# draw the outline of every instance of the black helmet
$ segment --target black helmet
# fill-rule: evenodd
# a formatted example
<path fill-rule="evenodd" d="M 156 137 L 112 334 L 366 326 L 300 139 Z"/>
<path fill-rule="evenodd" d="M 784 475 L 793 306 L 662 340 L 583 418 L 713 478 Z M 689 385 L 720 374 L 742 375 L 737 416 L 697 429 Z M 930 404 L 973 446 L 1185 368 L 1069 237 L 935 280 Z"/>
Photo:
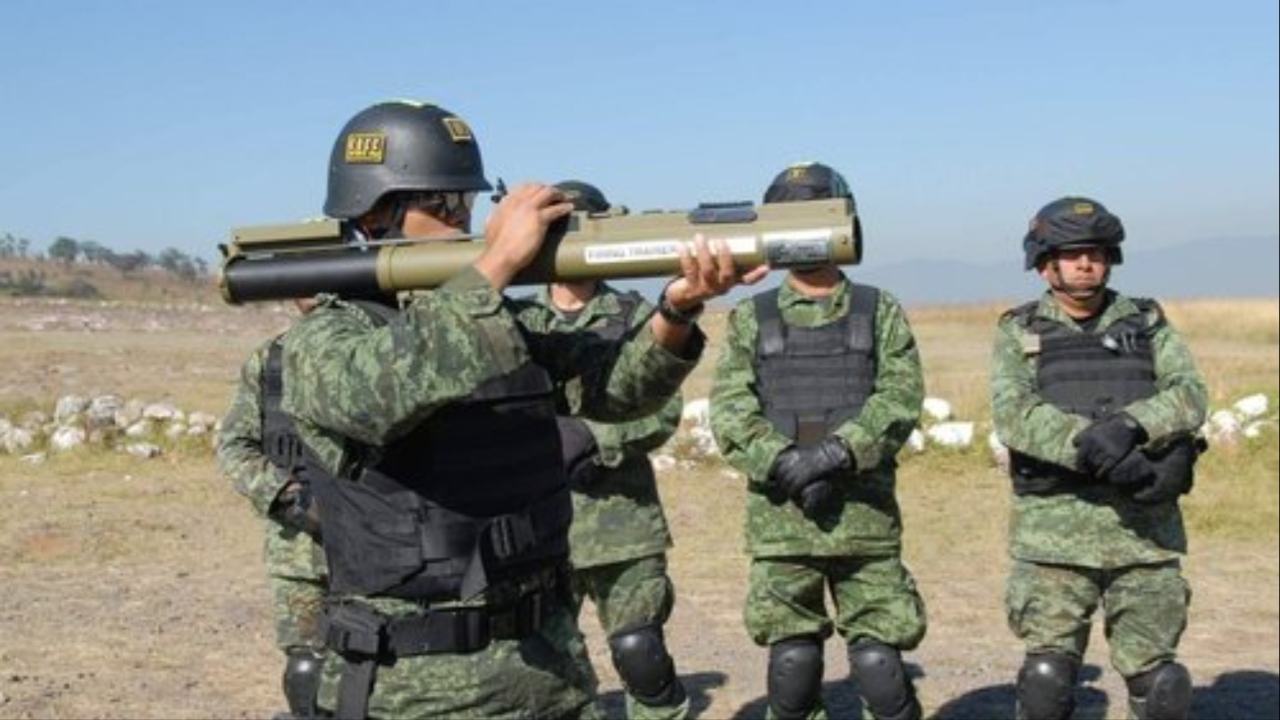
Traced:
<path fill-rule="evenodd" d="M 1054 201 L 1043 207 L 1030 222 L 1028 231 L 1023 240 L 1026 270 L 1035 269 L 1043 258 L 1056 250 L 1073 247 L 1104 247 L 1107 251 L 1110 265 L 1122 264 L 1123 257 L 1120 245 L 1126 234 L 1119 218 L 1111 213 L 1100 203 L 1085 197 L 1069 196 Z"/>
<path fill-rule="evenodd" d="M 375 105 L 358 113 L 343 127 L 332 149 L 324 211 L 327 216 L 340 219 L 352 219 L 367 213 L 383 195 L 396 191 L 420 191 L 463 192 L 488 190 L 492 188 L 485 178 L 480 151 L 469 125 L 461 118 L 438 106 L 404 101 L 391 101 Z"/>
<path fill-rule="evenodd" d="M 555 187 L 563 193 L 566 199 L 573 203 L 575 211 L 594 213 L 603 213 L 609 211 L 612 206 L 599 188 L 591 184 L 575 180 L 568 180 L 556 183 Z"/>
<path fill-rule="evenodd" d="M 829 166 L 816 162 L 793 163 L 776 176 L 766 190 L 763 199 L 763 204 L 844 198 L 854 204 L 853 226 L 855 249 L 855 256 L 860 263 L 862 256 L 862 230 L 853 195 L 849 186 L 845 179 L 840 173 Z"/>
<path fill-rule="evenodd" d="M 828 199 L 843 197 L 853 199 L 852 193 L 847 183 L 841 174 L 825 164 L 814 162 L 792 164 L 776 176 L 765 192 L 763 203 L 770 203 Z"/>

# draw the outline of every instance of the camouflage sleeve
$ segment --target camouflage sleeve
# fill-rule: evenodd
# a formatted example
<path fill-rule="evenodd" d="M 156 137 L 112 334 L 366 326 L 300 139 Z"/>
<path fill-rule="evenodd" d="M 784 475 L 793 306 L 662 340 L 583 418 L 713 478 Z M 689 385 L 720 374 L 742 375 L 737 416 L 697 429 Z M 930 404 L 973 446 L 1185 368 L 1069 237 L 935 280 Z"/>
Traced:
<path fill-rule="evenodd" d="M 370 445 L 383 446 L 417 425 L 441 406 L 467 395 L 482 383 L 512 371 L 529 359 L 520 329 L 497 291 L 474 269 L 465 270 L 434 291 L 420 293 L 386 325 L 376 325 L 362 310 L 330 298 L 291 329 L 285 339 L 283 411 L 295 417 L 336 434 Z"/>
<path fill-rule="evenodd" d="M 284 485 L 286 480 L 267 459 L 263 452 L 262 443 L 260 377 L 267 351 L 267 344 L 256 350 L 243 365 L 231 405 L 223 420 L 217 441 L 216 456 L 220 472 L 230 481 L 238 492 L 248 498 L 256 511 L 264 516 Z"/>
<path fill-rule="evenodd" d="M 836 433 L 846 441 L 854 455 L 858 469 L 874 469 L 895 456 L 919 422 L 924 396 L 923 372 L 916 342 L 905 313 L 898 300 L 881 289 L 876 314 L 876 345 L 877 367 L 874 389 L 858 416 L 841 426 Z"/>
<path fill-rule="evenodd" d="M 541 331 L 527 328 L 526 338 L 532 356 L 559 381 L 579 378 L 581 385 L 579 404 L 575 412 L 588 419 L 604 422 L 620 422 L 639 419 L 657 412 L 674 396 L 703 353 L 706 337 L 697 327 L 687 349 L 687 357 L 677 356 L 657 343 L 647 321 L 649 313 L 640 313 L 647 320 L 616 342 L 601 339 L 594 335 L 568 331 Z"/>
<path fill-rule="evenodd" d="M 1009 448 L 1035 458 L 1070 468 L 1076 468 L 1076 450 L 1071 441 L 1075 434 L 1089 423 L 1085 418 L 1066 413 L 1042 399 L 1036 389 L 1034 361 L 1024 352 L 1024 333 L 1015 318 L 1007 314 L 998 321 L 993 348 L 990 380 L 992 403 L 992 421 L 999 440 Z"/>
<path fill-rule="evenodd" d="M 1165 324 L 1153 337 L 1157 394 L 1152 397 L 1129 405 L 1126 410 L 1146 429 L 1152 443 L 1159 443 L 1163 438 L 1195 432 L 1204 422 L 1207 414 L 1208 392 L 1203 378 L 1196 368 L 1191 351 L 1180 334 L 1172 326 Z"/>
<path fill-rule="evenodd" d="M 710 400 L 710 422 L 713 435 L 722 454 L 729 464 L 747 476 L 748 483 L 766 485 L 769 470 L 778 454 L 791 444 L 791 440 L 778 431 L 764 415 L 763 407 L 756 392 L 756 381 L 753 363 L 758 332 L 753 303 L 748 300 L 738 304 L 729 314 L 724 341 L 714 374 Z"/>
<path fill-rule="evenodd" d="M 660 447 L 675 433 L 679 425 L 683 408 L 682 396 L 678 391 L 660 411 L 642 419 L 621 423 L 608 424 L 591 421 L 585 421 L 596 440 L 600 455 L 600 463 L 608 467 L 618 467 L 626 458 L 643 456 Z"/>
<path fill-rule="evenodd" d="M 683 406 L 682 395 L 677 391 L 658 412 L 636 420 L 613 423 L 606 423 L 593 420 L 584 420 L 596 440 L 600 455 L 600 462 L 607 467 L 618 467 L 627 457 L 642 456 L 659 447 L 675 433 L 680 422 Z M 550 332 L 557 324 L 556 313 L 541 302 L 533 301 L 517 303 L 517 312 L 522 323 L 531 331 Z M 565 385 L 565 401 L 573 414 L 581 413 L 582 384 L 574 379 Z M 636 309 L 630 330 L 636 331 L 647 322 L 651 314 L 652 305 L 642 301 Z"/>

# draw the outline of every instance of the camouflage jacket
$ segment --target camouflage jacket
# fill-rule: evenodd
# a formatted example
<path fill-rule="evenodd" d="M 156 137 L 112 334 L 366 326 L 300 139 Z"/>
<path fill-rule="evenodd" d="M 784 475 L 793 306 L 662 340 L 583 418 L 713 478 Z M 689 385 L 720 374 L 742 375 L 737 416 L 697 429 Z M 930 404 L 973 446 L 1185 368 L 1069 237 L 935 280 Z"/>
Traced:
<path fill-rule="evenodd" d="M 777 455 L 793 442 L 766 418 L 756 390 L 754 362 L 758 331 L 752 298 L 739 302 L 730 314 L 724 345 L 716 367 L 711 396 L 711 422 L 714 436 L 726 460 L 747 477 L 746 549 L 754 557 L 807 555 L 814 556 L 880 555 L 898 553 L 901 548 L 901 517 L 896 498 L 896 455 L 919 421 L 924 394 L 922 369 L 916 343 L 901 305 L 891 294 L 880 290 L 875 322 L 876 384 L 861 413 L 835 430 L 852 451 L 859 471 L 843 478 L 838 486 L 844 500 L 838 514 L 814 523 L 789 501 L 774 502 L 766 491 L 769 471 Z M 784 282 L 778 295 L 782 321 L 797 327 L 814 327 L 838 321 L 849 312 L 850 284 L 846 278 L 830 298 L 808 299 Z"/>
<path fill-rule="evenodd" d="M 594 567 L 662 553 L 671 545 L 671 538 L 660 500 L 654 470 L 647 454 L 664 444 L 677 430 L 684 405 L 678 392 L 659 412 L 639 420 L 621 423 L 604 423 L 584 420 L 595 440 L 600 454 L 597 463 L 606 468 L 597 484 L 585 492 L 573 492 L 574 518 L 570 531 L 571 559 L 576 568 Z M 602 283 L 596 294 L 572 321 L 552 309 L 549 293 L 545 288 L 538 293 L 536 303 L 521 311 L 521 319 L 525 326 L 538 331 L 565 330 L 578 331 L 602 327 L 625 311 L 618 300 L 618 291 Z M 559 386 L 563 406 L 571 413 L 581 404 L 582 384 L 576 379 Z M 631 318 L 632 327 L 647 322 L 653 307 L 643 300 Z"/>
<path fill-rule="evenodd" d="M 525 304 L 507 299 L 470 267 L 435 290 L 415 295 L 389 324 L 376 323 L 365 311 L 332 296 L 320 296 L 320 304 L 286 334 L 283 364 L 285 388 L 283 410 L 297 420 L 302 439 L 329 473 L 348 478 L 361 461 L 422 423 L 438 409 L 464 398 L 483 383 L 512 371 L 530 359 L 546 369 L 556 383 L 581 378 L 580 410 L 585 417 L 608 421 L 633 420 L 657 411 L 674 395 L 704 349 L 705 337 L 698 331 L 690 341 L 688 358 L 677 357 L 658 345 L 647 327 L 622 344 L 605 342 L 586 335 L 563 332 L 542 332 L 525 326 L 516 319 Z M 412 610 L 411 604 L 380 600 L 376 604 L 390 611 Z"/>
<path fill-rule="evenodd" d="M 288 479 L 267 458 L 263 451 L 262 430 L 262 372 L 273 339 L 257 348 L 243 364 L 231 405 L 222 422 L 217 442 L 216 453 L 219 470 L 250 503 L 254 509 L 266 522 L 265 554 L 270 575 L 314 579 L 326 574 L 322 552 L 307 534 L 283 525 L 268 516 L 269 509 Z"/>
<path fill-rule="evenodd" d="M 1177 503 L 1141 504 L 1102 482 L 1050 495 L 1016 495 L 1013 500 L 1010 533 L 1010 553 L 1017 560 L 1107 568 L 1169 560 L 1186 552 L 1186 534 Z M 1087 417 L 1069 414 L 1043 400 L 1037 393 L 1035 340 L 1011 310 L 1000 318 L 995 336 L 991 372 L 993 426 L 1001 442 L 1013 451 L 1077 471 L 1074 435 L 1091 423 Z M 1148 431 L 1149 445 L 1156 446 L 1178 435 L 1193 432 L 1203 424 L 1207 410 L 1207 390 L 1184 339 L 1166 322 L 1152 337 L 1157 393 L 1124 408 Z M 1117 321 L 1141 312 L 1130 299 L 1110 291 L 1112 297 L 1095 330 L 1100 333 Z M 1059 306 L 1047 290 L 1035 311 L 1038 316 L 1078 331 L 1078 326 Z"/>

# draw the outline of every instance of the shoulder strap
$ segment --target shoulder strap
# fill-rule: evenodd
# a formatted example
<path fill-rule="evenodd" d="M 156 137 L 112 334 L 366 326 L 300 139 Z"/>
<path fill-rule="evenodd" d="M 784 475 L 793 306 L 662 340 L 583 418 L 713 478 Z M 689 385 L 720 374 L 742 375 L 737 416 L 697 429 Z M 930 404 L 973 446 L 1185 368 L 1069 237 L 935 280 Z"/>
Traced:
<path fill-rule="evenodd" d="M 395 317 L 400 310 L 378 302 L 359 299 L 346 299 L 347 303 L 363 311 L 366 316 L 378 326 L 389 324 Z"/>
<path fill-rule="evenodd" d="M 643 301 L 642 297 L 636 290 L 631 290 L 624 293 L 617 293 L 617 299 L 622 311 L 622 318 L 625 328 L 630 329 L 633 323 L 638 309 Z"/>
<path fill-rule="evenodd" d="M 779 288 L 757 294 L 753 299 L 758 329 L 757 349 L 760 357 L 776 355 L 784 351 L 785 345 L 785 329 L 782 322 L 778 305 Z"/>
<path fill-rule="evenodd" d="M 1167 319 L 1162 307 L 1156 299 L 1148 298 L 1131 298 L 1131 300 L 1143 315 L 1147 326 L 1148 331 L 1153 332 L 1167 324 Z"/>
<path fill-rule="evenodd" d="M 860 317 L 866 318 L 866 322 L 847 322 L 848 334 L 847 342 L 850 349 L 859 347 L 857 336 L 864 329 L 870 332 L 870 338 L 875 338 L 876 320 L 879 298 L 879 290 L 874 287 L 850 282 L 850 309 L 848 315 L 849 319 Z"/>

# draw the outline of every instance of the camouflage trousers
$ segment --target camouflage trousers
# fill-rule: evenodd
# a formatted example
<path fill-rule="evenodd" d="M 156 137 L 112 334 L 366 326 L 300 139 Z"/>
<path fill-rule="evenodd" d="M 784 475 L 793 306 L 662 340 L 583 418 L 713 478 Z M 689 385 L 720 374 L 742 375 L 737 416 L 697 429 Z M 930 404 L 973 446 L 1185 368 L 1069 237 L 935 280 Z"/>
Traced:
<path fill-rule="evenodd" d="M 1024 642 L 1027 652 L 1056 652 L 1084 659 L 1090 637 L 1092 615 L 1101 605 L 1112 665 L 1125 679 L 1151 669 L 1163 662 L 1173 660 L 1186 625 L 1191 592 L 1177 561 L 1104 570 L 1100 569 L 1014 561 L 1007 586 L 1006 609 L 1010 629 Z"/>
<path fill-rule="evenodd" d="M 669 618 L 674 606 L 675 598 L 674 589 L 667 571 L 667 560 L 664 553 L 595 567 L 575 569 L 572 575 L 575 611 L 579 617 L 585 600 L 590 599 L 595 606 L 600 624 L 607 635 L 648 623 L 664 625 Z M 627 717 L 633 720 L 676 720 L 687 717 L 689 712 L 689 701 L 687 697 L 678 705 L 670 707 L 645 705 L 628 693 L 626 700 Z"/>
<path fill-rule="evenodd" d="M 926 633 L 927 617 L 924 603 L 909 571 L 898 556 L 876 557 L 780 557 L 752 559 L 744 617 L 748 633 L 756 645 L 769 646 L 790 638 L 809 635 L 825 640 L 836 632 L 849 643 L 862 639 L 872 639 L 904 651 L 916 648 Z M 827 613 L 826 592 L 831 594 L 835 613 Z"/>
<path fill-rule="evenodd" d="M 522 640 L 496 640 L 476 652 L 456 654 L 432 654 L 398 658 L 393 664 L 378 665 L 367 712 L 369 717 L 384 720 L 434 718 L 530 718 L 595 720 L 603 717 L 596 702 L 597 684 L 584 641 L 567 603 L 552 611 L 538 631 Z M 331 711 L 337 705 L 339 681 L 348 663 L 330 651 L 324 665 L 319 700 L 320 707 Z"/>
<path fill-rule="evenodd" d="M 264 555 L 272 598 L 277 645 L 282 651 L 302 646 L 318 649 L 324 644 L 318 636 L 318 626 L 327 589 L 327 571 L 321 547 L 308 535 L 270 520 L 267 523 Z"/>

